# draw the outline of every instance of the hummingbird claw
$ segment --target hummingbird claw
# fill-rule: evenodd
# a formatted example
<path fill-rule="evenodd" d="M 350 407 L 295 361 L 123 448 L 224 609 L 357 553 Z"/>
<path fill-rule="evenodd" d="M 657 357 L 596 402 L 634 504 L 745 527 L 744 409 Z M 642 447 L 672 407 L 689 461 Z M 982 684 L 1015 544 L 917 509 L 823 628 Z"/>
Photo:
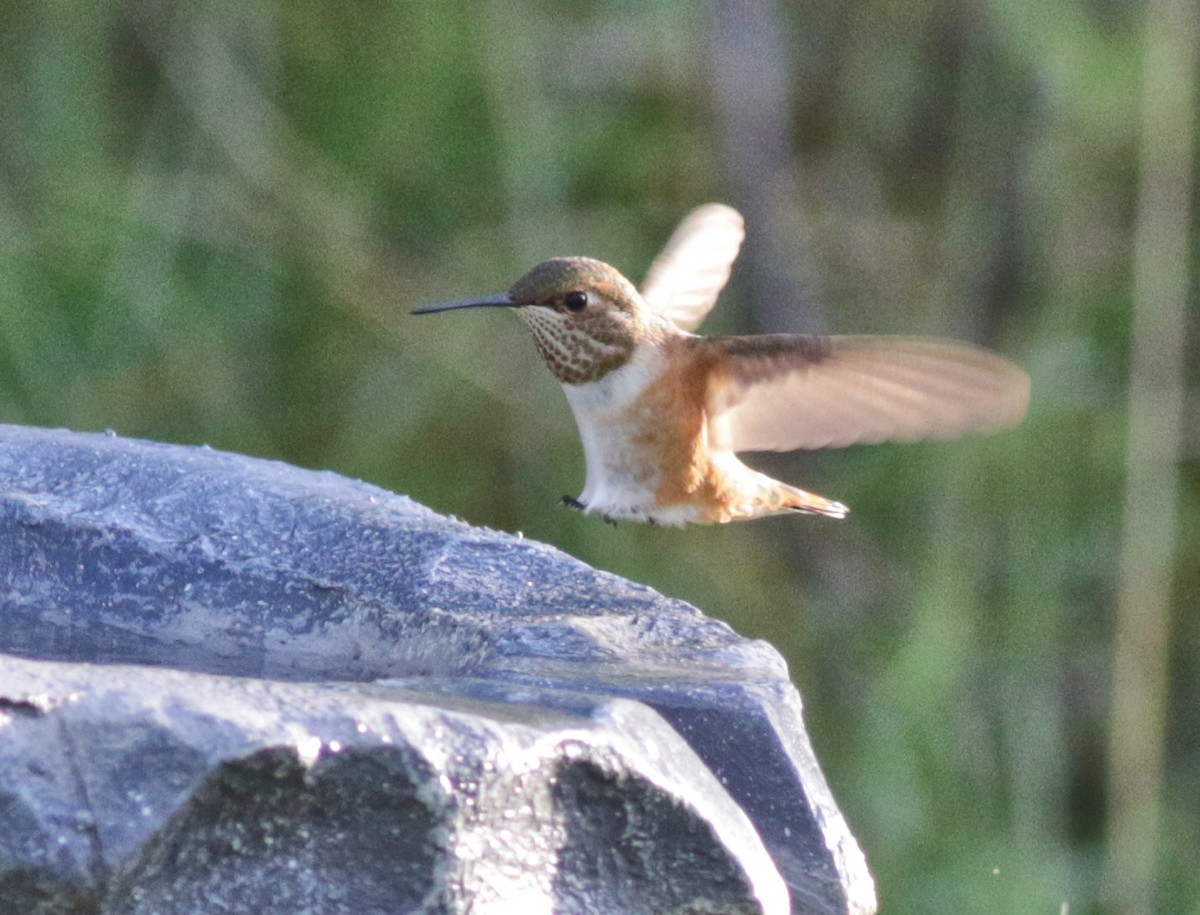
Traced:
<path fill-rule="evenodd" d="M 587 509 L 587 504 L 567 495 L 561 496 L 561 503 L 566 506 L 578 510 L 583 511 Z M 617 521 L 609 515 L 605 514 L 601 516 L 604 522 L 613 526 L 617 526 Z"/>
<path fill-rule="evenodd" d="M 587 509 L 587 504 L 567 495 L 561 496 L 561 503 L 566 506 L 578 510 L 583 511 Z M 611 515 L 605 514 L 601 516 L 604 522 L 613 526 L 617 526 L 617 521 Z"/>

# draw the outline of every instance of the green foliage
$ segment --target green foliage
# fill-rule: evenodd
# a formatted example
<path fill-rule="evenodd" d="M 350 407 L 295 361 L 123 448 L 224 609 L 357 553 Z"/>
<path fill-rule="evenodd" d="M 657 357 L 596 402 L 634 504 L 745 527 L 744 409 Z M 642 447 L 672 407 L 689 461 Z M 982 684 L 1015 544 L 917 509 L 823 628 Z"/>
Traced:
<path fill-rule="evenodd" d="M 746 172 L 729 164 L 763 152 L 735 130 L 719 89 L 738 76 L 701 3 L 445 3 L 147 3 L 11 4 L 0 10 L 0 421 L 90 429 L 216 446 L 357 475 L 467 520 L 548 541 L 585 560 L 687 600 L 784 650 L 805 697 L 817 752 L 876 874 L 887 912 L 1101 912 L 1104 760 L 1123 463 L 1124 397 L 1139 121 L 1138 5 L 1067 0 L 876 0 L 782 4 L 773 20 L 789 82 L 756 103 L 775 107 L 782 148 Z M 556 505 L 582 486 L 582 458 L 563 396 L 511 316 L 492 312 L 409 318 L 419 303 L 503 290 L 533 262 L 558 253 L 602 256 L 637 277 L 685 210 L 716 198 L 751 215 L 748 257 L 712 323 L 723 330 L 765 328 L 782 309 L 823 330 L 972 336 L 1014 357 L 1034 376 L 1032 415 L 1023 427 L 988 439 L 761 458 L 759 466 L 852 506 L 847 522 L 796 518 L 688 532 L 601 524 Z M 1181 684 L 1171 702 L 1159 911 L 1195 911 L 1200 902 L 1194 859 L 1199 785 L 1196 607 L 1179 599 L 1172 662 Z M 782 278 L 794 301 L 756 299 L 766 274 Z M 1185 512 L 1200 499 L 1195 456 L 1185 467 Z M 1182 564 L 1178 594 L 1196 593 L 1198 564 Z M 1177 555 L 1200 555 L 1193 524 Z"/>

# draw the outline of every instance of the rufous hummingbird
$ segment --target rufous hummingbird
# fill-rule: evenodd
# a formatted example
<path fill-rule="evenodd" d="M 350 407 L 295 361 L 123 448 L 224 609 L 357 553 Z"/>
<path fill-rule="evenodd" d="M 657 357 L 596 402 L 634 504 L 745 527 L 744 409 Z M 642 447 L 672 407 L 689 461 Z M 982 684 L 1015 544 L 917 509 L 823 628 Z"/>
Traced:
<path fill-rule="evenodd" d="M 505 294 L 424 306 L 413 314 L 479 307 L 513 308 L 531 331 L 541 357 L 562 386 L 578 425 L 586 464 L 586 482 L 579 499 L 563 498 L 567 504 L 602 517 L 671 525 L 727 522 L 793 512 L 845 517 L 845 505 L 775 480 L 743 464 L 735 454 L 745 451 L 780 451 L 947 437 L 1010 426 L 1024 417 L 1031 389 L 1028 374 L 1002 357 L 967 343 L 915 337 L 793 335 L 703 337 L 693 334 L 724 287 L 744 237 L 743 218 L 727 205 L 707 204 L 687 215 L 651 266 L 640 291 L 610 265 L 587 257 L 555 257 L 532 268 Z"/>

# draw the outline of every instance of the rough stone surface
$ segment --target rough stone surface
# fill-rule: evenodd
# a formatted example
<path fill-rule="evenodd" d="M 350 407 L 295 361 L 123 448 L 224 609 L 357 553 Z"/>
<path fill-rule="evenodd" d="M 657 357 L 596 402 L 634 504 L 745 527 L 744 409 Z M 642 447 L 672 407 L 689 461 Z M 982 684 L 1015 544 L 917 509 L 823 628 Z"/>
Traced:
<path fill-rule="evenodd" d="M 0 425 L 0 911 L 138 913 L 227 911 L 345 913 L 521 912 L 528 913 L 873 912 L 870 876 L 820 773 L 801 723 L 800 700 L 777 653 L 678 601 L 582 564 L 550 547 L 448 520 L 406 498 L 342 477 L 205 449 L 141 442 L 115 437 Z"/>

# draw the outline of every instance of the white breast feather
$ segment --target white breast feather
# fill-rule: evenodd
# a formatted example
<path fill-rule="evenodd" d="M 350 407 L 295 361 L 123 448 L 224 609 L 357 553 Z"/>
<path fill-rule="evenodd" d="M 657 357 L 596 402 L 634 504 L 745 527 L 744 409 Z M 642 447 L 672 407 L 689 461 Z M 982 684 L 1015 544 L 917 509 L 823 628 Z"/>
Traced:
<path fill-rule="evenodd" d="M 587 510 L 616 518 L 634 516 L 645 519 L 653 505 L 659 476 L 655 469 L 646 467 L 646 456 L 633 453 L 626 411 L 661 374 L 665 361 L 661 352 L 650 346 L 639 346 L 627 363 L 596 381 L 580 385 L 563 384 L 563 388 L 576 419 L 583 448 L 586 466 L 586 482 L 580 498 Z M 683 524 L 688 518 L 663 517 L 656 513 L 654 520 L 665 524 Z"/>

